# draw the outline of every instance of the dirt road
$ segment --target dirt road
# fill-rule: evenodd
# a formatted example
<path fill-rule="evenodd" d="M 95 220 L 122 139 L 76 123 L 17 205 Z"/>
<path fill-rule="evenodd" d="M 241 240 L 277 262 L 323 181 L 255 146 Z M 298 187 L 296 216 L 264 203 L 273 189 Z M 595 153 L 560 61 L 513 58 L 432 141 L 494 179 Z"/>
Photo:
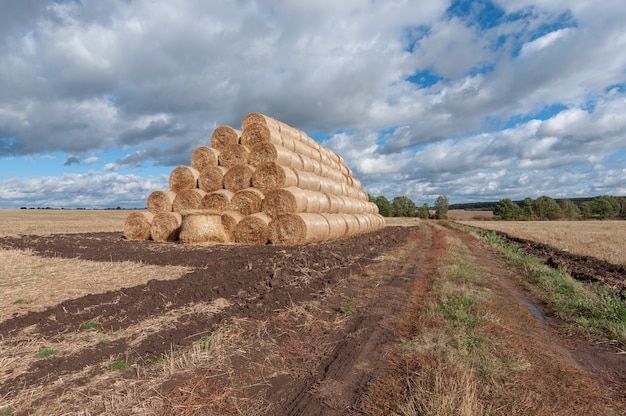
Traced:
<path fill-rule="evenodd" d="M 591 383 L 597 387 L 585 397 L 584 389 L 575 390 L 583 401 L 609 401 L 616 415 L 626 407 L 618 398 L 626 386 L 624 359 L 607 348 L 564 337 L 557 329 L 558 324 L 525 294 L 503 263 L 470 235 L 425 222 L 421 227 L 390 227 L 365 235 L 325 244 L 302 247 L 248 246 L 191 247 L 176 243 L 134 242 L 123 240 L 118 233 L 7 237 L 0 239 L 1 249 L 27 249 L 40 256 L 74 258 L 103 262 L 135 261 L 153 265 L 184 265 L 194 269 L 177 280 L 152 280 L 144 285 L 67 300 L 44 311 L 18 315 L 1 323 L 0 378 L 0 408 L 11 405 L 15 415 L 38 414 L 240 414 L 319 415 L 374 414 L 369 399 L 380 394 L 378 381 L 389 375 L 391 354 L 406 330 L 398 325 L 410 302 L 428 294 L 434 279 L 433 271 L 446 253 L 446 240 L 452 236 L 463 240 L 478 263 L 494 276 L 500 276 L 499 285 L 493 288 L 513 315 L 520 315 L 527 332 L 523 349 L 534 354 L 533 345 L 541 345 L 561 374 L 578 377 L 582 387 Z M 564 389 L 553 385 L 538 402 L 545 409 L 561 402 Z M 40 358 L 35 354 L 44 348 L 55 353 Z M 542 384 L 555 383 L 553 373 Z"/>

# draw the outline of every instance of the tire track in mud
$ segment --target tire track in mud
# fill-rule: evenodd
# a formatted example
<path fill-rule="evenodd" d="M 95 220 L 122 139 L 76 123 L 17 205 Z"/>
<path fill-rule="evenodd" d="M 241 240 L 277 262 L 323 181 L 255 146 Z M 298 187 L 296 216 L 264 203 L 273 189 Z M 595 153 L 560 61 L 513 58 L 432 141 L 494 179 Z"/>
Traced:
<path fill-rule="evenodd" d="M 364 298 L 369 298 L 368 302 L 358 308 L 359 313 L 354 316 L 349 327 L 343 331 L 344 337 L 338 340 L 327 356 L 307 378 L 292 386 L 289 391 L 266 399 L 274 404 L 271 410 L 275 416 L 299 415 L 303 416 L 349 414 L 357 412 L 363 396 L 367 394 L 371 384 L 386 371 L 386 350 L 398 341 L 395 319 L 404 311 L 412 287 L 416 282 L 426 280 L 421 269 L 432 244 L 432 234 L 428 227 L 418 233 L 414 228 L 412 241 L 419 241 L 419 246 L 411 248 L 410 252 L 405 253 L 400 270 L 393 269 L 389 280 L 354 301 L 362 303 Z M 382 271 L 375 269 L 374 273 Z"/>

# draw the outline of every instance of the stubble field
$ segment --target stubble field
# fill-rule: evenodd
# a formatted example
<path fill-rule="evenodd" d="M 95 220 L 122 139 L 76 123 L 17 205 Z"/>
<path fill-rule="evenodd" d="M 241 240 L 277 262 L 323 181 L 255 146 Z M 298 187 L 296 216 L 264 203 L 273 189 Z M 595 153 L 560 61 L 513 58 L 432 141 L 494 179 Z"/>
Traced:
<path fill-rule="evenodd" d="M 429 221 L 391 219 L 384 230 L 329 243 L 306 246 L 232 246 L 196 247 L 173 243 L 127 241 L 122 238 L 123 222 L 129 211 L 19 211 L 0 211 L 0 411 L 2 415 L 125 414 L 164 415 L 257 415 L 518 414 L 522 415 L 621 414 L 625 411 L 626 363 L 616 347 L 562 332 L 560 321 L 524 288 L 517 275 L 475 235 Z"/>

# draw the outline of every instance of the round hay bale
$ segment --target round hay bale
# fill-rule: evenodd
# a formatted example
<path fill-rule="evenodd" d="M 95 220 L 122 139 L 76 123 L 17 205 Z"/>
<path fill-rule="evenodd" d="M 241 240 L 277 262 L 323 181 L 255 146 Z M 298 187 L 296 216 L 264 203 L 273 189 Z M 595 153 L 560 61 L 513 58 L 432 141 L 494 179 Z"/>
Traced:
<path fill-rule="evenodd" d="M 229 145 L 224 147 L 221 151 L 219 157 L 219 165 L 228 168 L 238 165 L 247 164 L 248 156 L 250 152 L 248 147 L 243 145 L 238 144 L 236 145 Z"/>
<path fill-rule="evenodd" d="M 250 187 L 250 188 L 243 189 L 236 192 L 231 199 L 230 208 L 233 210 L 239 211 L 242 215 L 247 216 L 256 213 L 261 212 L 264 195 L 259 189 Z"/>
<path fill-rule="evenodd" d="M 271 162 L 267 162 L 257 167 L 257 168 L 252 176 L 252 186 L 265 192 L 273 189 L 284 188 L 298 185 L 298 178 L 293 170 L 287 167 Z"/>
<path fill-rule="evenodd" d="M 205 146 L 201 146 L 192 151 L 191 162 L 191 166 L 197 170 L 202 173 L 204 169 L 210 166 L 218 166 L 218 158 L 220 153 L 218 150 Z"/>
<path fill-rule="evenodd" d="M 313 148 L 307 144 L 302 142 L 298 140 L 293 141 L 294 152 L 306 157 L 313 159 L 316 155 L 318 153 L 316 149 Z"/>
<path fill-rule="evenodd" d="M 329 207 L 328 212 L 331 213 L 345 213 L 345 202 L 343 198 L 339 195 L 331 194 L 326 194 L 328 199 L 329 199 Z"/>
<path fill-rule="evenodd" d="M 262 114 L 257 112 L 252 112 L 245 116 L 242 121 L 241 125 L 241 129 L 244 130 L 248 125 L 253 124 L 259 124 L 268 126 L 277 130 L 275 131 L 279 131 L 279 121 L 271 117 Z"/>
<path fill-rule="evenodd" d="M 329 179 L 340 184 L 344 184 L 345 182 L 345 178 L 344 176 L 339 170 L 332 167 L 328 165 L 322 164 L 321 169 L 321 176 Z"/>
<path fill-rule="evenodd" d="M 300 169 L 302 166 L 302 162 L 299 155 L 281 146 L 271 143 L 259 143 L 250 147 L 250 153 L 247 162 L 250 165 L 255 167 L 267 162 L 272 162 L 281 165 L 289 167 L 292 169 Z"/>
<path fill-rule="evenodd" d="M 341 195 L 342 191 L 341 185 L 334 181 L 328 178 L 324 177 L 319 177 L 320 191 L 329 194 Z"/>
<path fill-rule="evenodd" d="M 149 240 L 151 236 L 150 229 L 154 214 L 150 212 L 140 211 L 138 212 L 133 212 L 126 217 L 124 225 L 124 237 L 129 240 Z"/>
<path fill-rule="evenodd" d="M 224 125 L 225 126 L 218 126 L 213 132 L 211 139 L 211 146 L 218 151 L 226 147 L 226 146 L 239 144 L 241 134 L 241 130 L 237 130 L 232 127 Z"/>
<path fill-rule="evenodd" d="M 230 210 L 230 206 L 232 198 L 234 195 L 234 191 L 223 189 L 221 189 L 216 191 L 206 194 L 202 199 L 200 207 L 202 209 L 213 210 L 219 212 Z"/>
<path fill-rule="evenodd" d="M 319 204 L 319 212 L 322 213 L 329 213 L 330 211 L 330 200 L 328 194 L 322 193 L 323 192 L 319 192 L 317 193 L 316 193 Z"/>
<path fill-rule="evenodd" d="M 320 144 L 309 136 L 306 132 L 300 130 L 300 141 L 306 144 L 317 151 L 317 155 L 319 152 Z"/>
<path fill-rule="evenodd" d="M 237 225 L 244 217 L 240 212 L 236 211 L 229 210 L 222 212 L 221 216 L 222 224 L 224 228 L 225 233 L 228 239 L 228 242 L 235 242 L 235 236 L 234 232 Z"/>
<path fill-rule="evenodd" d="M 302 171 L 313 173 L 317 175 L 321 175 L 322 171 L 322 167 L 321 162 L 318 161 L 306 156 L 302 155 L 300 155 L 301 160 L 302 164 Z"/>
<path fill-rule="evenodd" d="M 267 192 L 262 204 L 262 211 L 274 218 L 284 214 L 302 212 L 307 212 L 308 202 L 308 196 L 305 190 L 298 187 L 287 187 L 289 188 L 275 189 Z"/>
<path fill-rule="evenodd" d="M 195 188 L 197 189 L 187 189 L 177 193 L 173 203 L 173 212 L 180 212 L 197 209 L 201 207 L 202 200 L 206 193 L 205 191 Z"/>
<path fill-rule="evenodd" d="M 297 178 L 297 186 L 303 189 L 314 191 L 320 191 L 320 180 L 319 176 L 311 172 L 301 171 L 295 171 Z"/>
<path fill-rule="evenodd" d="M 347 225 L 343 215 L 339 214 L 333 214 L 323 213 L 322 216 L 328 221 L 329 227 L 328 241 L 336 240 L 342 238 L 344 238 L 347 234 Z"/>
<path fill-rule="evenodd" d="M 269 239 L 269 226 L 271 219 L 267 214 L 259 212 L 246 216 L 237 223 L 234 233 L 236 242 L 242 244 L 266 245 Z"/>
<path fill-rule="evenodd" d="M 224 177 L 228 169 L 221 166 L 209 166 L 204 169 L 200 174 L 198 178 L 198 188 L 208 193 L 219 190 L 224 188 Z"/>
<path fill-rule="evenodd" d="M 224 243 L 228 242 L 228 238 L 224 230 L 222 223 L 222 219 L 220 214 L 205 212 L 191 212 L 184 215 L 182 219 L 182 224 L 179 237 L 182 242 L 189 244 L 209 244 Z"/>
<path fill-rule="evenodd" d="M 349 214 L 341 214 L 343 218 L 346 223 L 346 236 L 352 236 L 356 235 L 360 233 L 360 223 L 357 218 L 353 215 Z"/>
<path fill-rule="evenodd" d="M 359 225 L 358 226 L 358 234 L 365 233 L 370 231 L 370 221 L 368 217 L 366 215 L 362 214 L 351 214 L 357 221 Z"/>
<path fill-rule="evenodd" d="M 184 190 L 197 188 L 197 183 L 200 172 L 193 167 L 181 165 L 175 168 L 170 174 L 169 179 L 169 187 L 172 192 L 178 193 Z"/>
<path fill-rule="evenodd" d="M 173 202 L 176 196 L 176 193 L 172 191 L 166 191 L 158 190 L 150 193 L 148 197 L 146 202 L 148 211 L 154 214 L 157 214 L 163 212 L 171 212 L 173 209 Z"/>
<path fill-rule="evenodd" d="M 273 219 L 270 224 L 270 243 L 280 245 L 292 245 L 316 243 L 324 242 L 328 237 L 330 231 L 328 222 L 321 214 L 313 213 L 296 213 L 292 214 L 286 214 Z"/>
<path fill-rule="evenodd" d="M 181 230 L 182 218 L 181 214 L 177 212 L 167 212 L 165 213 L 160 213 L 154 216 L 150 230 L 153 240 L 163 242 L 177 241 Z"/>
<path fill-rule="evenodd" d="M 252 182 L 253 175 L 256 169 L 252 166 L 245 164 L 233 166 L 229 169 L 224 176 L 223 184 L 225 189 L 230 190 L 234 192 L 247 188 L 251 186 Z"/>
<path fill-rule="evenodd" d="M 282 138 L 283 146 L 290 149 L 295 150 L 294 145 L 297 143 L 301 143 L 300 138 L 300 132 L 298 129 L 281 122 L 279 122 L 279 132 Z"/>
<path fill-rule="evenodd" d="M 248 125 L 243 129 L 240 141 L 242 145 L 250 146 L 250 147 L 260 143 L 272 143 L 278 145 L 282 145 L 282 139 L 277 127 L 273 128 L 264 124 L 253 123 Z"/>

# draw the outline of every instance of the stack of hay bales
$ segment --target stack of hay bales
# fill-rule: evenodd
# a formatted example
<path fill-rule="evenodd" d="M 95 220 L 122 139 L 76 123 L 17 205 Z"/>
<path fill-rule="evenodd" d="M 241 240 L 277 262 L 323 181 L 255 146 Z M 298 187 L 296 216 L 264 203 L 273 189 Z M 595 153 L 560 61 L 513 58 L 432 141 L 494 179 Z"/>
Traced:
<path fill-rule="evenodd" d="M 310 138 L 307 134 L 275 119 L 259 113 L 251 113 L 243 119 L 240 130 L 227 126 L 216 127 L 211 138 L 211 147 L 201 145 L 192 153 L 190 166 L 178 166 L 170 173 L 168 191 L 159 190 L 152 192 L 147 199 L 147 212 L 134 212 L 127 217 L 124 230 L 125 238 L 134 240 L 179 241 L 194 244 L 238 243 L 243 244 L 280 244 L 289 245 L 319 243 L 377 230 L 385 226 L 384 218 L 378 214 L 378 207 L 369 201 L 359 182 L 345 164 L 343 158 Z"/>

